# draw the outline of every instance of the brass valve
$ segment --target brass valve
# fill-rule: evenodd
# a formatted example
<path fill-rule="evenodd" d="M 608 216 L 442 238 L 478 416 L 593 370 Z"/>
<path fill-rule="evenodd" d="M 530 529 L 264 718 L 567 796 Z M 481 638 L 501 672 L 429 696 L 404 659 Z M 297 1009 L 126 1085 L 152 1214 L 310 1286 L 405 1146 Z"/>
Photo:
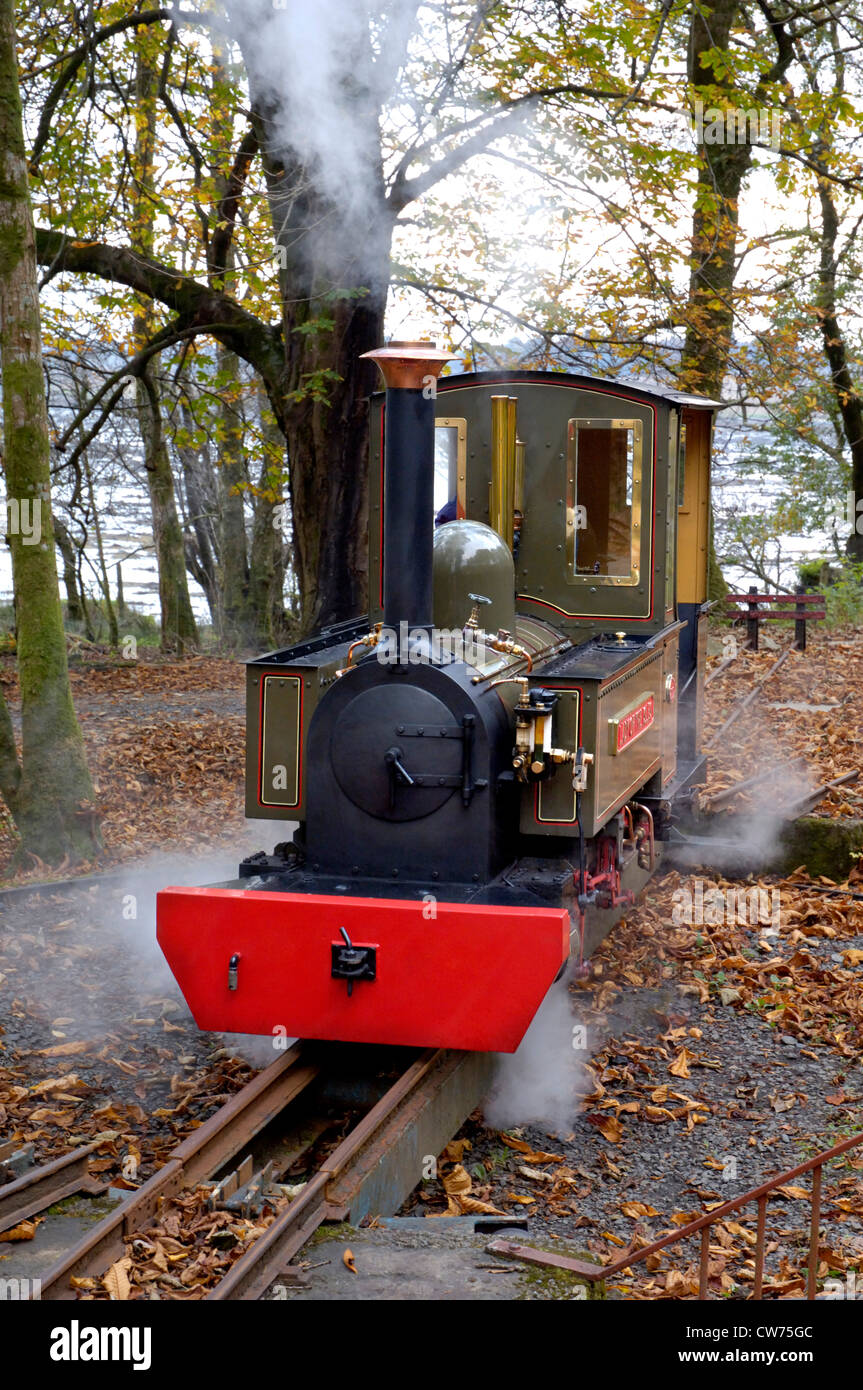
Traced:
<path fill-rule="evenodd" d="M 469 629 L 479 631 L 479 614 L 480 606 L 490 605 L 492 600 L 485 596 L 469 592 L 468 597 L 472 603 L 472 607 L 471 612 L 465 624 L 465 629 Z"/>
<path fill-rule="evenodd" d="M 502 654 L 514 655 L 526 661 L 528 672 L 532 671 L 532 658 L 527 649 L 514 641 L 509 633 L 504 630 L 499 630 L 497 635 L 493 638 L 483 634 L 486 638 L 491 649 Z"/>

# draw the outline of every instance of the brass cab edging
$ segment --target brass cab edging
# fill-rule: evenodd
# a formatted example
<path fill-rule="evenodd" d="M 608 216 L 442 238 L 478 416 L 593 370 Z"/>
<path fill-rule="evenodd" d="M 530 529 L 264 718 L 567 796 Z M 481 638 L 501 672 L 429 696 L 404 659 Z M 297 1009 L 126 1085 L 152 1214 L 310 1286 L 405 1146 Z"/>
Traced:
<path fill-rule="evenodd" d="M 579 417 L 568 420 L 567 437 L 566 540 L 567 582 L 571 584 L 603 585 L 622 587 L 638 586 L 640 579 L 640 555 L 642 532 L 643 425 L 641 419 Z M 597 574 L 576 574 L 577 440 L 579 426 L 595 429 L 601 428 L 633 430 L 630 572 L 629 577 Z"/>
<path fill-rule="evenodd" d="M 466 504 L 466 498 L 467 420 L 463 417 L 438 417 L 435 421 L 435 428 L 447 428 L 456 430 L 456 437 L 457 449 L 456 456 L 457 478 L 457 513 L 459 518 L 465 518 L 467 509 Z"/>

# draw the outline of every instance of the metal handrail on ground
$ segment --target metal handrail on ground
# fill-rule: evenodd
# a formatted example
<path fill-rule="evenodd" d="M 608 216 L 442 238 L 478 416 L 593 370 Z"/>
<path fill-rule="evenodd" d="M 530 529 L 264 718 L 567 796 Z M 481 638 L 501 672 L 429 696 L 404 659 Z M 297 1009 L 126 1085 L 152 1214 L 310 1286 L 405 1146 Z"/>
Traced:
<path fill-rule="evenodd" d="M 698 1302 L 709 1300 L 710 1231 L 713 1226 L 752 1203 L 757 1202 L 757 1222 L 754 1281 L 752 1299 L 762 1298 L 765 1254 L 767 1205 L 772 1192 L 809 1172 L 813 1173 L 810 1197 L 811 1210 L 806 1299 L 813 1300 L 816 1294 L 821 1207 L 822 1173 L 824 1166 L 863 1143 L 861 1132 L 749 1191 L 717 1207 L 686 1225 L 638 1249 L 631 1249 L 607 1265 L 600 1266 L 518 1245 L 505 1240 L 495 1240 L 488 1248 L 495 1253 L 541 1265 L 565 1269 L 590 1282 L 604 1281 L 696 1234 L 701 1234 Z"/>

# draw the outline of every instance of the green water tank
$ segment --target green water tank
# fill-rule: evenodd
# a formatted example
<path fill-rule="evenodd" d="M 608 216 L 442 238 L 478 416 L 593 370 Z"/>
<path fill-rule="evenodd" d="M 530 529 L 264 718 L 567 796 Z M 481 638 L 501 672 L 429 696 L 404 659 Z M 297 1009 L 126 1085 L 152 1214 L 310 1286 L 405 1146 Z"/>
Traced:
<path fill-rule="evenodd" d="M 497 532 L 485 524 L 470 519 L 442 524 L 435 530 L 433 561 L 433 616 L 437 629 L 461 629 L 469 618 L 473 605 L 470 594 L 477 594 L 490 600 L 490 604 L 480 606 L 478 622 L 481 628 L 493 634 L 502 628 L 510 632 L 515 630 L 515 580 L 512 554 Z"/>

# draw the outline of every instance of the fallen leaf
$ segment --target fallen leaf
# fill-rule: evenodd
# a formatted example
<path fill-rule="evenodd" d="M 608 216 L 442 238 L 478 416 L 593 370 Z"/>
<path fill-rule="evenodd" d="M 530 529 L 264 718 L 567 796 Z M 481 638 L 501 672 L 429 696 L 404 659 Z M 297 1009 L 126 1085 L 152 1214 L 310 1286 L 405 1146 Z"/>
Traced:
<path fill-rule="evenodd" d="M 471 1142 L 467 1139 L 460 1139 L 449 1142 L 441 1155 L 441 1161 L 449 1163 L 460 1163 L 465 1153 L 470 1151 L 472 1147 Z"/>
<path fill-rule="evenodd" d="M 616 1144 L 620 1143 L 624 1135 L 624 1129 L 617 1117 L 609 1116 L 595 1119 L 593 1122 L 601 1134 L 609 1143 Z"/>
<path fill-rule="evenodd" d="M 504 1216 L 506 1214 L 494 1205 L 469 1196 L 462 1196 L 454 1199 L 463 1214 L 491 1214 Z"/>
<path fill-rule="evenodd" d="M 32 1055 L 36 1056 L 57 1057 L 74 1055 L 86 1052 L 93 1046 L 92 1042 L 85 1040 L 69 1042 L 59 1044 L 35 1051 Z"/>
<path fill-rule="evenodd" d="M 75 1073 L 59 1078 L 48 1078 L 36 1084 L 30 1088 L 30 1095 L 36 1095 L 49 1094 L 58 1092 L 71 1093 L 77 1091 L 82 1092 L 90 1090 L 86 1082 Z"/>
<path fill-rule="evenodd" d="M 23 1221 L 14 1227 L 0 1234 L 0 1242 L 15 1242 L 28 1241 L 34 1238 L 38 1226 L 43 1218 L 37 1218 Z"/>
<path fill-rule="evenodd" d="M 522 1176 L 534 1181 L 546 1184 L 552 1184 L 556 1181 L 554 1175 L 538 1169 L 532 1168 L 527 1165 L 520 1165 L 517 1172 Z"/>
<path fill-rule="evenodd" d="M 359 1274 L 355 1264 L 355 1259 L 352 1252 L 349 1248 L 344 1251 L 343 1257 L 343 1263 L 348 1270 L 354 1274 Z"/>
<path fill-rule="evenodd" d="M 690 1074 L 688 1063 L 693 1060 L 693 1054 L 689 1053 L 687 1049 L 683 1048 L 677 1055 L 674 1061 L 670 1064 L 668 1069 L 671 1074 L 684 1079 L 689 1078 Z"/>
<path fill-rule="evenodd" d="M 125 1257 L 112 1265 L 103 1278 L 102 1285 L 108 1294 L 111 1301 L 125 1301 L 130 1298 L 131 1288 L 128 1272 L 133 1262 L 130 1257 Z"/>
<path fill-rule="evenodd" d="M 645 1203 L 633 1201 L 625 1203 L 620 1208 L 623 1214 L 633 1219 L 637 1219 L 640 1217 L 650 1217 L 659 1215 L 657 1210 Z"/>
<path fill-rule="evenodd" d="M 796 1096 L 781 1097 L 777 1095 L 772 1095 L 769 1097 L 771 1106 L 775 1113 L 783 1113 L 788 1111 L 793 1108 L 796 1102 Z"/>
<path fill-rule="evenodd" d="M 468 1172 L 461 1164 L 455 1164 L 450 1172 L 442 1175 L 441 1179 L 444 1189 L 448 1196 L 457 1196 L 470 1192 L 472 1187 L 472 1181 Z"/>

